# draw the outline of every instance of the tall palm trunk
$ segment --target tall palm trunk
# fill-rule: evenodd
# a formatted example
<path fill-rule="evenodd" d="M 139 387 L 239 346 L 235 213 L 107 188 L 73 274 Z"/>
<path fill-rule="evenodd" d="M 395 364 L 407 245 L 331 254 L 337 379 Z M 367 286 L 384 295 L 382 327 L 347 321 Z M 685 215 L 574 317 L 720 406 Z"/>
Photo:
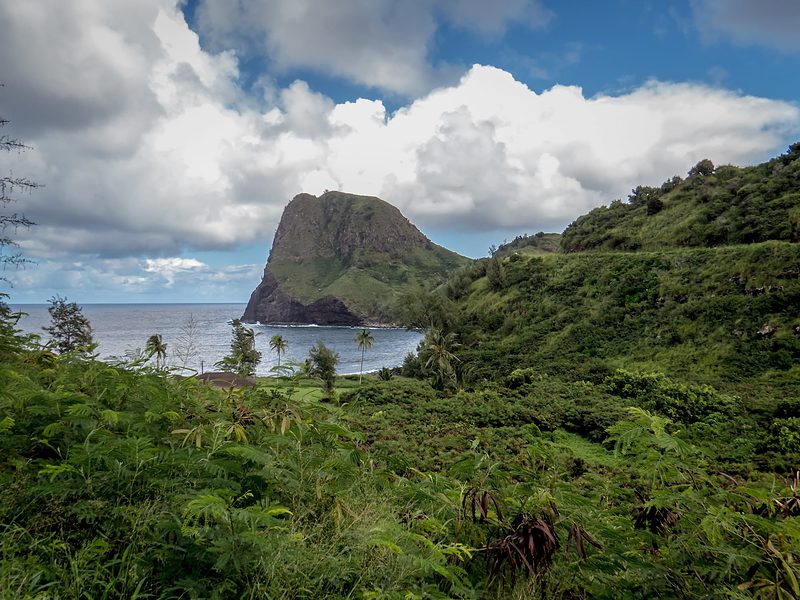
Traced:
<path fill-rule="evenodd" d="M 363 364 L 366 347 L 362 347 L 362 355 L 361 360 L 360 369 L 359 386 L 362 382 L 363 374 Z"/>

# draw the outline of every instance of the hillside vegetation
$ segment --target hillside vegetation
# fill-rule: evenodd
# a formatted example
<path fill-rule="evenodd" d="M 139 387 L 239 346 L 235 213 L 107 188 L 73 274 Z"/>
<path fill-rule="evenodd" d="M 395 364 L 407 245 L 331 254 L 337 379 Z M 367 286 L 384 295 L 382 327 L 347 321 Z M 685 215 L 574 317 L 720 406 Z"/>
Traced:
<path fill-rule="evenodd" d="M 618 372 L 601 383 L 571 382 L 522 370 L 481 385 L 435 391 L 425 382 L 399 378 L 353 386 L 330 405 L 299 391 L 291 380 L 268 381 L 253 389 L 228 392 L 131 365 L 108 365 L 78 354 L 55 355 L 12 332 L 5 314 L 0 342 L 2 352 L 0 418 L 0 598 L 499 598 L 650 597 L 792 597 L 798 575 L 800 493 L 796 479 L 775 475 L 797 459 L 797 401 L 778 406 L 783 424 L 778 428 L 748 411 L 743 401 L 706 386 L 686 385 L 662 376 Z"/>
<path fill-rule="evenodd" d="M 476 265 L 467 293 L 448 308 L 451 326 L 463 347 L 459 353 L 481 378 L 523 367 L 535 368 L 540 372 L 596 380 L 623 366 L 664 371 L 668 374 L 717 385 L 796 375 L 800 358 L 800 245 L 779 241 L 751 245 L 628 253 L 598 252 L 523 258 L 513 257 L 500 261 L 502 276 L 494 286 Z"/>
<path fill-rule="evenodd" d="M 717 246 L 731 244 L 745 244 L 776 240 L 800 242 L 800 142 L 791 146 L 787 153 L 760 165 L 742 168 L 731 166 L 716 167 L 708 160 L 702 161 L 690 170 L 687 178 L 674 177 L 659 187 L 640 186 L 633 190 L 627 202 L 616 201 L 605 207 L 600 207 L 579 218 L 564 231 L 561 247 L 568 252 L 593 249 L 646 250 L 675 247 Z"/>
<path fill-rule="evenodd" d="M 559 252 L 561 243 L 561 234 L 539 232 L 533 235 L 522 234 L 516 237 L 510 242 L 505 242 L 492 251 L 492 255 L 498 257 L 503 257 L 515 254 L 528 255 L 546 255 L 552 253 Z"/>
<path fill-rule="evenodd" d="M 291 377 L 264 379 L 252 388 L 224 392 L 136 364 L 106 364 L 78 352 L 56 353 L 14 330 L 14 316 L 0 307 L 0 598 L 235 598 L 486 599 L 662 598 L 791 599 L 800 597 L 800 247 L 778 217 L 795 215 L 797 185 L 724 209 L 734 225 L 721 245 L 698 233 L 695 244 L 669 237 L 685 223 L 705 223 L 705 204 L 688 192 L 720 173 L 700 164 L 699 171 L 664 195 L 659 212 L 633 203 L 595 211 L 572 226 L 560 241 L 570 252 L 549 252 L 557 237 L 521 237 L 491 256 L 455 270 L 438 290 L 410 289 L 403 294 L 402 318 L 428 330 L 417 355 L 406 356 L 400 377 L 387 369 L 377 377 L 336 381 L 337 392 Z M 768 190 L 784 157 L 744 172 L 754 189 Z M 609 213 L 616 216 L 611 230 L 641 242 L 641 248 L 587 241 L 613 239 L 596 227 Z M 783 168 L 795 169 L 794 145 Z M 660 218 L 665 231 L 649 229 Z"/>

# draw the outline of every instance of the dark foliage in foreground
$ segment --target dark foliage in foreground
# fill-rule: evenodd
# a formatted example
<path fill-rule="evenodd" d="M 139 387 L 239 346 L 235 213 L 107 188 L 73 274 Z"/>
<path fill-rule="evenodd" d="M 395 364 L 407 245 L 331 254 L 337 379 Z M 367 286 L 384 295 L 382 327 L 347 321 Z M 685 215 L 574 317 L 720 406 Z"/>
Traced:
<path fill-rule="evenodd" d="M 109 365 L 72 353 L 56 355 L 13 333 L 13 321 L 5 313 L 1 332 L 0 405 L 0 534 L 3 550 L 0 584 L 4 597 L 256 597 L 473 598 L 606 596 L 609 590 L 629 596 L 714 596 L 792 592 L 797 573 L 797 481 L 756 471 L 746 456 L 736 463 L 717 452 L 751 426 L 753 439 L 762 431 L 756 419 L 732 425 L 701 409 L 684 429 L 656 413 L 624 406 L 651 402 L 639 390 L 656 388 L 663 399 L 691 395 L 718 402 L 725 412 L 740 408 L 714 390 L 689 388 L 659 376 L 619 373 L 596 385 L 543 378 L 452 395 L 435 393 L 427 384 L 400 378 L 375 380 L 340 397 L 340 406 L 296 399 L 290 380 L 230 393 L 189 380 L 174 380 L 161 372 Z M 602 445 L 577 434 L 601 431 Z"/>

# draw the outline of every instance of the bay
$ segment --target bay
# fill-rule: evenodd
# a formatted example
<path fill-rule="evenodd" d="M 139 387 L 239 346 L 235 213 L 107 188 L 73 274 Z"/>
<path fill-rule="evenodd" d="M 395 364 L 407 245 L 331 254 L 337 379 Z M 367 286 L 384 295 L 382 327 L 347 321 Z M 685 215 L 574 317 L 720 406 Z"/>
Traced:
<path fill-rule="evenodd" d="M 81 304 L 83 313 L 91 322 L 100 359 L 120 357 L 143 348 L 151 335 L 160 333 L 167 346 L 167 362 L 173 366 L 180 366 L 183 360 L 176 355 L 190 319 L 196 323 L 195 352 L 186 363 L 187 367 L 199 372 L 217 370 L 213 365 L 227 354 L 231 339 L 230 319 L 242 317 L 246 304 Z M 256 345 L 263 357 L 257 371 L 257 375 L 269 375 L 271 368 L 277 364 L 277 356 L 269 347 L 269 340 L 274 335 L 282 335 L 288 344 L 286 355 L 281 357 L 281 363 L 302 362 L 307 357 L 309 348 L 319 340 L 340 354 L 338 374 L 359 373 L 361 356 L 354 340 L 355 334 L 362 328 L 307 326 L 270 326 L 257 324 L 249 326 L 257 333 Z M 373 347 L 367 350 L 364 359 L 364 371 L 374 371 L 384 367 L 399 367 L 407 353 L 415 351 L 423 336 L 419 332 L 400 329 L 370 328 L 374 341 Z M 12 309 L 26 313 L 16 326 L 25 332 L 39 334 L 45 342 L 48 335 L 41 328 L 51 323 L 46 304 L 17 304 Z"/>

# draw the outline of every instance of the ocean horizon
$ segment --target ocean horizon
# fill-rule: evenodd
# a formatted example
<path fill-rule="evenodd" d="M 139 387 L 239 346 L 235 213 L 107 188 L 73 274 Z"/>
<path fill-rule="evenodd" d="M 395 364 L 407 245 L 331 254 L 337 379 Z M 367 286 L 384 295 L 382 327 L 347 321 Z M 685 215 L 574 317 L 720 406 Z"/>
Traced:
<path fill-rule="evenodd" d="M 231 340 L 230 320 L 242 317 L 246 304 L 237 302 L 199 303 L 148 302 L 144 303 L 88 303 L 77 303 L 92 325 L 98 356 L 102 360 L 112 360 L 134 356 L 142 350 L 151 335 L 160 334 L 167 347 L 167 363 L 170 367 L 202 372 L 218 370 L 214 365 L 227 354 Z M 257 375 L 266 376 L 273 374 L 271 369 L 277 365 L 277 355 L 268 347 L 272 335 L 282 335 L 288 345 L 287 352 L 281 356 L 281 364 L 300 363 L 306 359 L 309 349 L 319 340 L 341 355 L 337 371 L 339 375 L 356 374 L 360 371 L 361 354 L 354 340 L 354 332 L 365 327 L 301 325 L 264 325 L 259 323 L 246 325 L 256 331 L 256 347 L 262 354 L 262 360 L 257 369 Z M 408 352 L 414 352 L 422 339 L 421 332 L 400 328 L 366 327 L 371 331 L 375 341 L 364 357 L 364 372 L 400 366 Z M 47 303 L 11 303 L 11 309 L 24 313 L 16 327 L 27 333 L 40 335 L 43 343 L 47 341 L 47 334 L 42 328 L 50 323 Z"/>

